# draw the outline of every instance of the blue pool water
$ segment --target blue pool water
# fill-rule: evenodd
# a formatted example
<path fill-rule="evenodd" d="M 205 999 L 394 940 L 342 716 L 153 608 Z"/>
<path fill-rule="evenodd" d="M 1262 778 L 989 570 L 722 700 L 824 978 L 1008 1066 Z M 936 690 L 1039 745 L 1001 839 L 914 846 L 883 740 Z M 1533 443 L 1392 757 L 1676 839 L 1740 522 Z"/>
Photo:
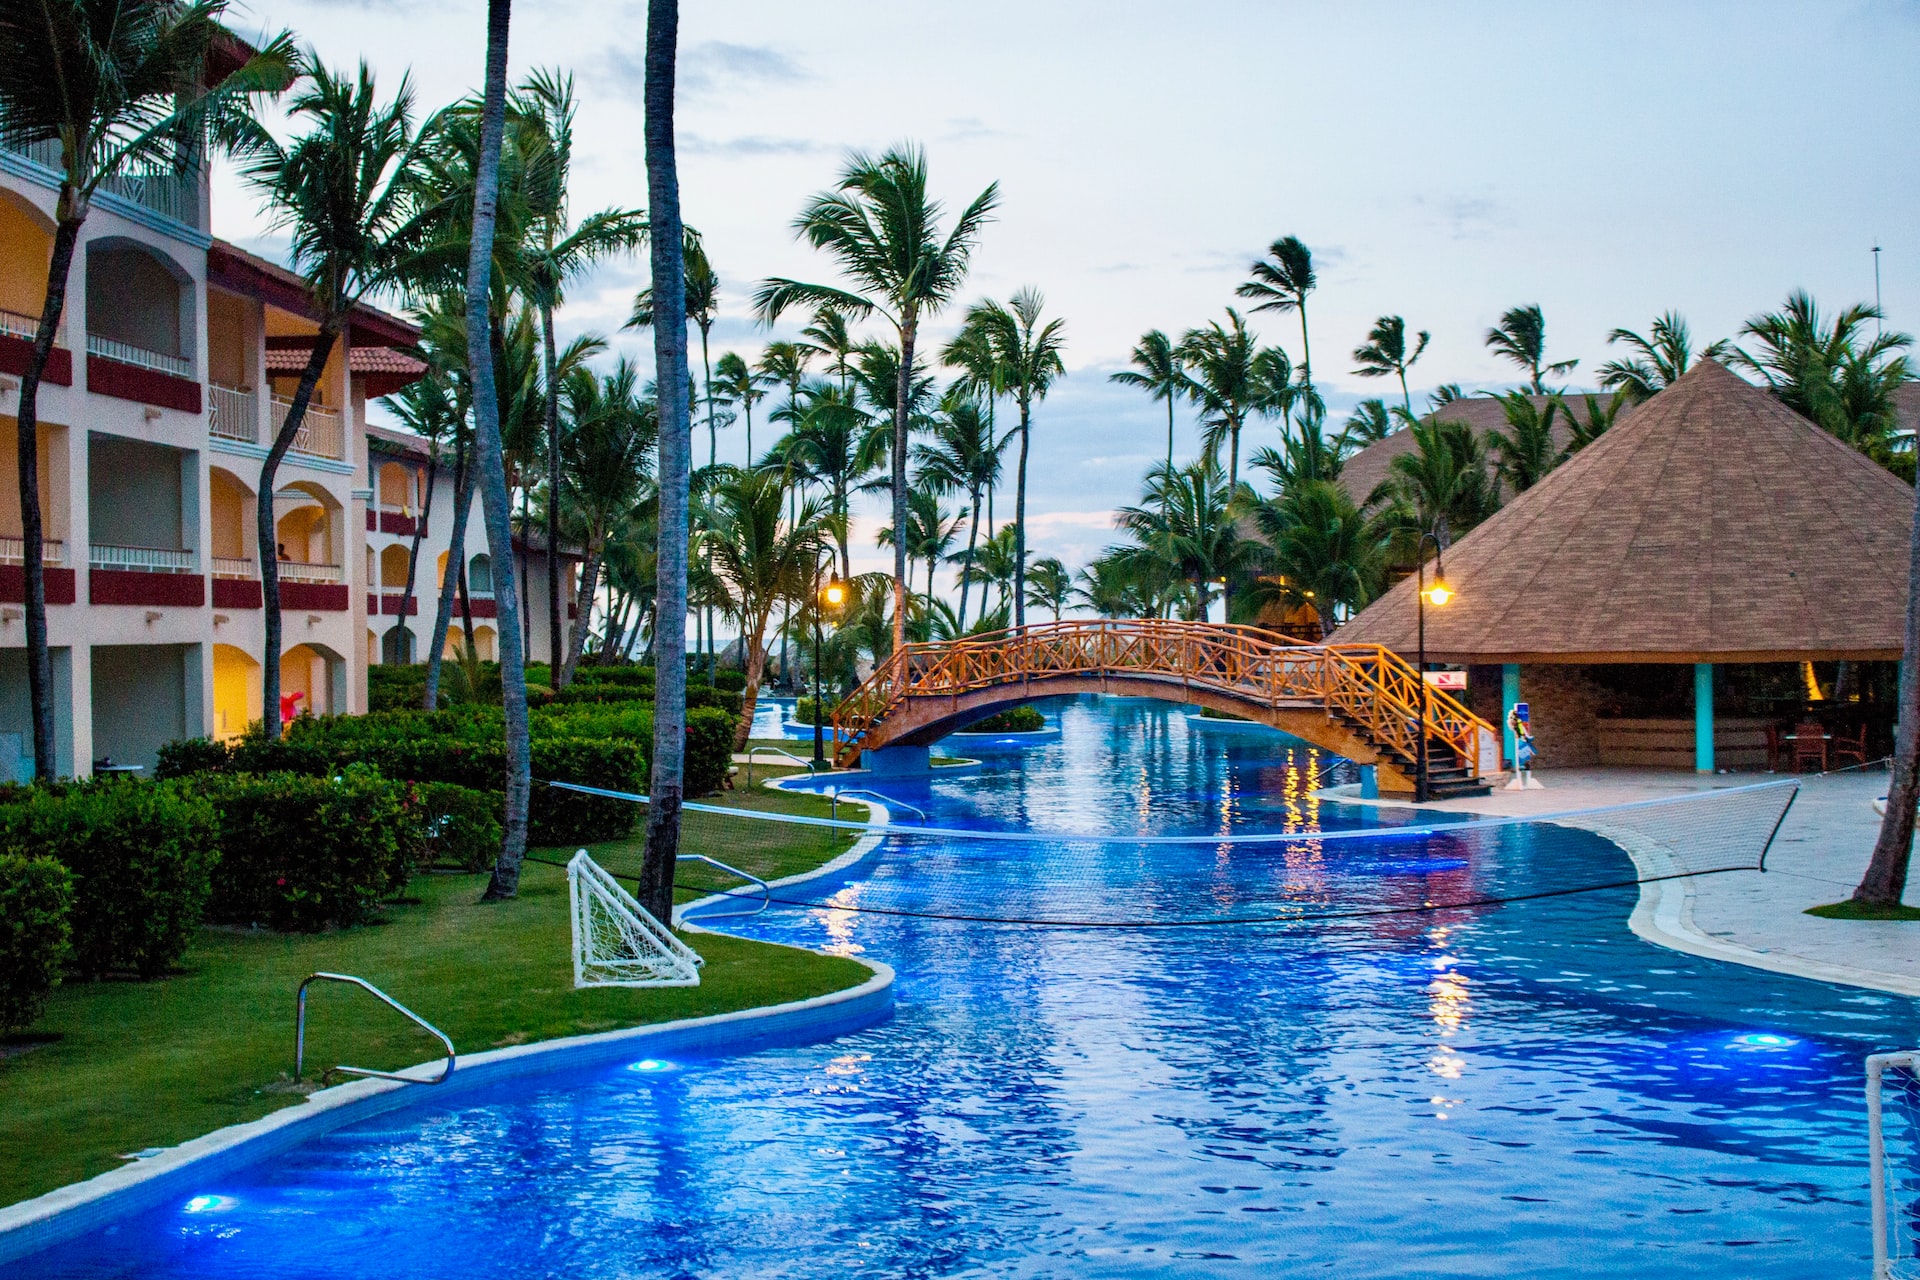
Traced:
<path fill-rule="evenodd" d="M 1068 931 L 790 908 L 728 925 L 745 933 L 885 959 L 899 974 L 893 1020 L 836 1042 L 722 1060 L 639 1063 L 437 1102 L 348 1129 L 18 1268 L 29 1276 L 434 1277 L 1248 1276 L 1831 1277 L 1864 1274 L 1868 1242 L 1861 1056 L 1920 1039 L 1910 1002 L 1698 960 L 1639 941 L 1626 928 L 1632 888 L 1486 909 L 1352 918 L 1284 928 Z M 1463 899 L 1631 875 L 1625 855 L 1593 835 L 1559 828 L 1513 828 L 1480 840 L 1393 838 L 1274 847 L 995 844 L 996 875 L 974 879 L 958 849 L 884 849 L 841 882 L 810 888 L 840 905 L 950 901 L 993 884 L 1023 907 L 1138 901 L 1141 912 L 1194 915 L 1283 886 L 1299 900 L 1349 903 Z M 1193 733 L 1181 709 L 1143 701 L 1086 699 L 1050 705 L 1064 737 L 977 776 L 892 791 L 948 824 L 1094 834 L 1336 829 L 1401 819 L 1312 799 L 1322 762 L 1290 739 Z"/>

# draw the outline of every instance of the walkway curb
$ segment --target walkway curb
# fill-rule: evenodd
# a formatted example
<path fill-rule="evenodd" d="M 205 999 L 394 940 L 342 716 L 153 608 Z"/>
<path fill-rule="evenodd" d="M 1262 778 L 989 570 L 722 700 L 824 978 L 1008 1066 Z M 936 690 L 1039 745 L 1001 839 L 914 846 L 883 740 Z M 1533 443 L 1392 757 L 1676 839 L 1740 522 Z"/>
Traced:
<path fill-rule="evenodd" d="M 636 1054 L 716 1056 L 829 1039 L 867 1028 L 892 1015 L 894 970 L 883 963 L 852 956 L 874 974 L 857 987 L 797 1002 L 492 1050 L 460 1057 L 455 1075 L 443 1086 L 427 1087 L 364 1078 L 311 1094 L 304 1104 L 288 1106 L 259 1119 L 219 1129 L 154 1156 L 0 1209 L 0 1265 L 13 1262 L 121 1219 L 149 1209 L 341 1127 L 384 1114 L 517 1079 L 608 1064 Z M 404 1074 L 428 1080 L 441 1068 L 442 1058 L 405 1069 Z"/>

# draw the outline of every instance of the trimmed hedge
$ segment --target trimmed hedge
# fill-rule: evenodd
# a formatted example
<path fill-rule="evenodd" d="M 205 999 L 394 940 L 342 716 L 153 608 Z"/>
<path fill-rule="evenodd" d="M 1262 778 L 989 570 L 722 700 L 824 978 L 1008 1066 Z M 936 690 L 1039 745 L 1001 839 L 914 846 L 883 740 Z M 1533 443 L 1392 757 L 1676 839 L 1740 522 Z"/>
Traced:
<path fill-rule="evenodd" d="M 197 784 L 218 810 L 221 856 L 212 876 L 211 919 L 238 924 L 265 924 L 279 931 L 316 932 L 330 925 L 355 925 L 370 919 L 381 902 L 403 891 L 422 847 L 423 831 L 405 786 L 385 780 L 370 768 L 356 765 L 331 778 L 289 774 L 208 776 Z"/>
<path fill-rule="evenodd" d="M 369 711 L 374 712 L 419 708 L 424 696 L 426 681 L 426 668 L 424 664 L 382 664 L 368 667 L 367 703 Z"/>
<path fill-rule="evenodd" d="M 498 857 L 503 839 L 503 795 L 441 782 L 423 782 L 414 787 L 427 865 L 474 872 L 490 867 Z"/>
<path fill-rule="evenodd" d="M 990 733 L 1036 732 L 1045 728 L 1045 716 L 1036 708 L 1024 705 L 1011 708 L 964 727 L 963 732 Z"/>
<path fill-rule="evenodd" d="M 217 818 L 210 802 L 173 784 L 120 780 L 38 790 L 21 802 L 0 807 L 0 851 L 13 855 L 50 855 L 73 875 L 72 966 L 91 978 L 115 971 L 131 971 L 146 979 L 161 975 L 185 952 L 206 905 L 218 846 Z"/>
<path fill-rule="evenodd" d="M 809 725 L 816 723 L 816 699 L 811 695 L 803 695 L 797 699 L 791 718 L 794 722 Z M 828 706 L 826 714 L 817 718 L 820 724 L 830 724 L 833 711 L 837 703 Z"/>
<path fill-rule="evenodd" d="M 729 693 L 742 693 L 746 686 L 746 676 L 743 671 L 727 669 L 715 673 L 712 683 L 716 690 Z"/>
<path fill-rule="evenodd" d="M 24 1027 L 36 1020 L 51 990 L 56 986 L 70 946 L 73 882 L 71 873 L 54 858 L 0 855 L 0 1031 Z"/>

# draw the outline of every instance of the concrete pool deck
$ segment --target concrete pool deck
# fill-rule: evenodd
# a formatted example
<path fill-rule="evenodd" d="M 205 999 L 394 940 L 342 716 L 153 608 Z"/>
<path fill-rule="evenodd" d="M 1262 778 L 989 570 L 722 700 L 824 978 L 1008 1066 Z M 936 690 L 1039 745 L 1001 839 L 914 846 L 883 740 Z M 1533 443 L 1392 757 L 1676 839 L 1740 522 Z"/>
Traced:
<path fill-rule="evenodd" d="M 1867 865 L 1881 822 L 1871 803 L 1886 792 L 1885 768 L 1798 777 L 1802 787 L 1769 852 L 1766 872 L 1730 872 L 1643 885 L 1631 927 L 1642 937 L 1683 952 L 1807 978 L 1920 997 L 1920 922 L 1831 920 L 1805 915 L 1806 908 L 1849 898 Z M 1417 807 L 1398 800 L 1364 801 L 1344 787 L 1324 793 L 1329 799 L 1495 816 L 1541 816 L 1778 780 L 1794 775 L 1758 773 L 1699 775 L 1659 769 L 1595 768 L 1539 771 L 1545 789 L 1440 801 Z M 1910 881 L 1906 901 L 1920 906 L 1920 886 Z"/>

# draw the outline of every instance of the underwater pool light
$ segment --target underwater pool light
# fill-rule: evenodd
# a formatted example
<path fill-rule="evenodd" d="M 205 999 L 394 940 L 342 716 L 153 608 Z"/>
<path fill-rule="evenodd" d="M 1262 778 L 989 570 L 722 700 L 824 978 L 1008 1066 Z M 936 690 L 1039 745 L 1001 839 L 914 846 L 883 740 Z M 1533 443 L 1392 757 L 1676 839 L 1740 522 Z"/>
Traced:
<path fill-rule="evenodd" d="M 630 1064 L 627 1069 L 636 1072 L 651 1073 L 671 1070 L 673 1064 L 667 1061 L 653 1058 L 646 1058 Z"/>
<path fill-rule="evenodd" d="M 1737 1037 L 1734 1043 L 1739 1046 L 1750 1048 L 1786 1048 L 1795 1043 L 1791 1038 L 1771 1033 L 1753 1033 Z"/>
<path fill-rule="evenodd" d="M 191 1197 L 183 1207 L 186 1213 L 201 1214 L 219 1212 L 232 1207 L 236 1203 L 231 1197 L 207 1194 Z"/>

